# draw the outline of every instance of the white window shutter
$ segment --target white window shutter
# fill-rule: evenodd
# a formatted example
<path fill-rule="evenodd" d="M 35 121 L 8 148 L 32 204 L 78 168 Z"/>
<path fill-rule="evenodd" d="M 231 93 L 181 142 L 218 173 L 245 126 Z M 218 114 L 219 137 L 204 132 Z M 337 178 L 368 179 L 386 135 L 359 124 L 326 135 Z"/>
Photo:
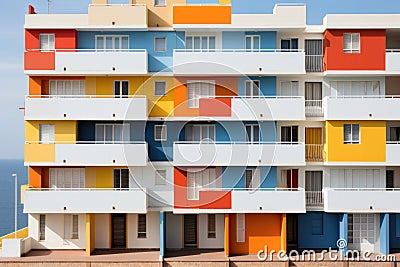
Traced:
<path fill-rule="evenodd" d="M 236 214 L 236 242 L 239 243 L 245 242 L 245 214 Z"/>
<path fill-rule="evenodd" d="M 195 173 L 191 172 L 188 172 L 187 175 L 187 197 L 189 200 L 193 200 L 196 199 L 196 193 L 195 195 L 196 188 L 195 177 Z"/>
<path fill-rule="evenodd" d="M 49 171 L 49 187 L 52 188 L 57 188 L 56 177 L 56 169 L 52 168 L 50 168 Z"/>

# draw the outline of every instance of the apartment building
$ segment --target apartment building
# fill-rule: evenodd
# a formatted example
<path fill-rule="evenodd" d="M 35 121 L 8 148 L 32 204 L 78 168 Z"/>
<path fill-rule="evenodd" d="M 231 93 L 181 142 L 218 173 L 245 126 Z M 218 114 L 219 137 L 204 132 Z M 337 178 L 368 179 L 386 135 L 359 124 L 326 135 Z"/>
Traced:
<path fill-rule="evenodd" d="M 400 15 L 326 15 L 321 25 L 306 25 L 306 5 L 277 4 L 270 14 L 235 14 L 229 0 L 210 1 L 178 0 L 133 0 L 123 5 L 108 4 L 107 0 L 93 0 L 86 14 L 36 14 L 32 6 L 25 20 L 25 73 L 29 79 L 29 87 L 25 102 L 25 165 L 29 167 L 29 188 L 24 191 L 24 212 L 28 214 L 29 233 L 32 249 L 85 249 L 88 256 L 96 249 L 126 248 L 159 250 L 162 258 L 169 250 L 186 249 L 192 250 L 213 249 L 224 251 L 227 256 L 255 254 L 266 245 L 270 250 L 315 249 L 337 248 L 337 239 L 347 240 L 347 248 L 386 254 L 400 248 L 400 209 L 397 204 L 400 197 L 400 100 L 395 96 L 400 94 Z"/>

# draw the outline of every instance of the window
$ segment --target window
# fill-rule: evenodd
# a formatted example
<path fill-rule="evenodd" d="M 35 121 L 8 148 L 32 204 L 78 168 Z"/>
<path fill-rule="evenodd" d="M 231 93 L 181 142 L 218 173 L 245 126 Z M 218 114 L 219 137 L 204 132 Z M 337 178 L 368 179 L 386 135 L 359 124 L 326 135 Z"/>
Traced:
<path fill-rule="evenodd" d="M 114 82 L 114 94 L 115 98 L 127 98 L 129 93 L 129 82 L 127 81 L 123 81 L 117 80 L 115 81 Z"/>
<path fill-rule="evenodd" d="M 42 214 L 40 214 L 39 223 L 39 239 L 40 241 L 44 241 L 45 239 L 45 231 L 46 219 L 46 215 Z"/>
<path fill-rule="evenodd" d="M 380 188 L 385 187 L 381 182 L 381 177 L 379 169 L 331 169 L 330 178 L 330 187 L 333 188 Z"/>
<path fill-rule="evenodd" d="M 390 127 L 389 130 L 390 131 L 389 134 L 390 134 L 389 139 L 390 142 L 399 142 L 400 140 L 400 127 Z"/>
<path fill-rule="evenodd" d="M 155 175 L 155 185 L 165 185 L 166 183 L 166 170 L 156 170 Z"/>
<path fill-rule="evenodd" d="M 331 89 L 331 95 L 336 97 L 355 96 L 381 96 L 380 85 L 380 81 L 333 81 L 330 83 Z"/>
<path fill-rule="evenodd" d="M 391 189 L 395 188 L 394 183 L 394 179 L 395 175 L 394 174 L 394 170 L 386 170 L 386 189 Z"/>
<path fill-rule="evenodd" d="M 285 188 L 297 189 L 298 187 L 298 169 L 289 169 L 285 170 L 282 170 L 281 173 L 281 177 L 279 182 L 279 186 Z"/>
<path fill-rule="evenodd" d="M 50 168 L 49 171 L 49 187 L 52 188 L 85 188 L 85 169 L 83 168 Z"/>
<path fill-rule="evenodd" d="M 214 214 L 208 214 L 207 217 L 207 222 L 208 220 L 207 227 L 208 238 L 216 238 L 216 215 Z"/>
<path fill-rule="evenodd" d="M 83 96 L 86 94 L 85 89 L 85 81 L 83 80 L 50 80 L 49 83 L 50 88 L 50 92 L 49 92 L 51 96 Z"/>
<path fill-rule="evenodd" d="M 208 81 L 204 80 L 200 81 L 195 81 L 191 80 L 193 81 L 187 81 L 187 107 L 190 108 L 199 108 L 199 99 L 201 98 L 205 98 L 214 97 L 215 95 L 215 81 Z"/>
<path fill-rule="evenodd" d="M 154 40 L 154 51 L 157 52 L 166 52 L 167 50 L 167 48 L 166 37 L 155 37 Z"/>
<path fill-rule="evenodd" d="M 185 141 L 200 142 L 213 142 L 215 139 L 215 125 L 211 124 L 190 124 L 192 125 L 187 125 L 185 128 Z"/>
<path fill-rule="evenodd" d="M 298 142 L 298 126 L 282 126 L 281 129 L 281 142 L 285 144 L 297 144 Z"/>
<path fill-rule="evenodd" d="M 260 36 L 258 35 L 246 35 L 245 38 L 245 49 L 248 50 L 252 51 L 253 50 L 259 50 L 260 48 Z"/>
<path fill-rule="evenodd" d="M 323 177 L 323 172 L 321 171 L 306 171 L 305 174 L 305 188 L 306 192 L 320 192 L 322 191 Z"/>
<path fill-rule="evenodd" d="M 105 144 L 120 144 L 124 142 L 125 141 L 129 141 L 130 139 L 130 125 L 128 124 L 96 124 L 96 130 L 95 137 L 96 143 Z"/>
<path fill-rule="evenodd" d="M 258 124 L 253 124 L 249 125 L 245 125 L 246 131 L 246 142 L 253 143 L 260 143 L 260 128 Z"/>
<path fill-rule="evenodd" d="M 186 36 L 185 46 L 187 50 L 199 50 L 204 51 L 215 50 L 215 44 L 216 40 L 215 36 Z"/>
<path fill-rule="evenodd" d="M 165 96 L 166 94 L 166 81 L 155 81 L 154 84 L 154 95 L 157 96 Z"/>
<path fill-rule="evenodd" d="M 358 124 L 344 124 L 344 144 L 360 144 L 360 125 Z"/>
<path fill-rule="evenodd" d="M 353 244 L 359 244 L 368 242 L 369 243 L 375 243 L 375 219 L 374 214 L 348 214 L 348 243 Z"/>
<path fill-rule="evenodd" d="M 66 214 L 64 216 L 64 239 L 78 239 L 79 237 L 79 219 L 78 215 L 74 215 Z"/>
<path fill-rule="evenodd" d="M 213 188 L 217 187 L 215 183 L 216 181 L 216 175 L 215 168 L 206 168 L 208 169 L 200 170 L 196 169 L 188 170 L 187 175 L 187 199 L 190 200 L 198 200 L 199 198 L 199 192 L 201 189 L 208 188 Z"/>
<path fill-rule="evenodd" d="M 127 35 L 96 35 L 96 41 L 95 46 L 96 50 L 103 51 L 119 51 L 128 50 L 129 48 L 129 36 Z"/>
<path fill-rule="evenodd" d="M 138 231 L 137 238 L 146 238 L 147 236 L 147 229 L 146 220 L 147 222 L 146 214 L 138 214 Z"/>
<path fill-rule="evenodd" d="M 281 82 L 280 91 L 280 96 L 287 96 L 291 97 L 292 96 L 298 96 L 298 82 L 296 81 L 291 81 L 287 82 Z"/>
<path fill-rule="evenodd" d="M 157 141 L 166 141 L 167 139 L 167 125 L 155 125 L 154 128 L 154 140 Z"/>
<path fill-rule="evenodd" d="M 41 34 L 39 35 L 40 43 L 40 51 L 54 51 L 55 49 L 55 35 L 53 34 Z"/>
<path fill-rule="evenodd" d="M 245 214 L 236 214 L 236 241 L 237 243 L 241 243 L 245 242 Z"/>
<path fill-rule="evenodd" d="M 259 172 L 255 169 L 246 169 L 245 172 L 245 188 L 248 189 L 258 189 L 260 186 L 260 179 Z"/>
<path fill-rule="evenodd" d="M 114 169 L 114 188 L 119 189 L 125 189 L 129 188 L 129 169 Z"/>
<path fill-rule="evenodd" d="M 260 96 L 260 81 L 258 80 L 246 80 L 245 83 L 245 96 L 252 97 L 256 97 Z"/>
<path fill-rule="evenodd" d="M 281 42 L 281 49 L 288 52 L 293 50 L 296 51 L 298 50 L 298 40 L 297 38 L 294 38 L 290 39 L 282 39 Z"/>
<path fill-rule="evenodd" d="M 344 53 L 360 53 L 360 33 L 344 33 L 343 36 L 344 43 L 344 47 L 343 49 Z"/>
<path fill-rule="evenodd" d="M 154 6 L 158 7 L 162 6 L 166 6 L 166 0 L 154 0 Z"/>
<path fill-rule="evenodd" d="M 398 238 L 400 238 L 400 214 L 395 214 L 395 236 Z"/>
<path fill-rule="evenodd" d="M 311 216 L 312 223 L 311 227 L 312 231 L 312 235 L 323 235 L 323 213 L 321 212 L 314 212 L 312 213 L 311 214 L 312 218 Z"/>
<path fill-rule="evenodd" d="M 55 139 L 54 135 L 55 131 L 55 127 L 54 124 L 40 124 L 39 127 L 39 143 L 42 144 L 50 144 L 54 143 Z"/>

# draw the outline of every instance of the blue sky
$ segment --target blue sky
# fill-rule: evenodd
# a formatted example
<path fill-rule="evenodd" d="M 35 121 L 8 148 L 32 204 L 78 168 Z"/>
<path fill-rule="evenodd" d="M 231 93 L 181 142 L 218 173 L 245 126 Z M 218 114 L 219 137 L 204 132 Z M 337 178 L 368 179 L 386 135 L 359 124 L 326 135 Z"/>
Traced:
<path fill-rule="evenodd" d="M 0 132 L 0 158 L 23 158 L 24 133 L 23 111 L 18 109 L 24 105 L 24 97 L 27 91 L 27 80 L 23 74 L 23 62 L 24 40 L 23 32 L 24 14 L 26 13 L 28 4 L 32 4 L 38 13 L 47 13 L 47 0 L 1 0 L 0 6 L 3 11 L 0 20 L 3 30 L 1 37 L 0 62 L 0 75 L 2 87 L 2 93 L 0 99 L 0 108 L 1 106 L 0 118 L 3 126 Z M 308 1 L 299 1 L 306 3 L 308 8 L 307 24 L 320 24 L 325 14 L 332 13 L 400 13 L 400 0 L 310 0 Z M 275 3 L 293 3 L 297 0 L 280 0 L 276 1 L 266 0 L 232 0 L 233 13 L 271 13 Z M 87 13 L 87 6 L 92 0 L 52 0 L 51 9 L 51 13 Z M 128 0 L 112 0 L 113 3 L 121 3 L 128 2 Z"/>

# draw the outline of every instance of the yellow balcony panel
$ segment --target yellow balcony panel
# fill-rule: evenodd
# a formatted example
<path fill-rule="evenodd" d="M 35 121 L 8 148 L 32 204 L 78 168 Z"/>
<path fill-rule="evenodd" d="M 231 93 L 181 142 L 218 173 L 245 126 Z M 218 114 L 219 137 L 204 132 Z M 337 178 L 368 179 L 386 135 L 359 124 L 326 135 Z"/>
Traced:
<path fill-rule="evenodd" d="M 55 144 L 25 144 L 25 162 L 55 162 Z"/>

